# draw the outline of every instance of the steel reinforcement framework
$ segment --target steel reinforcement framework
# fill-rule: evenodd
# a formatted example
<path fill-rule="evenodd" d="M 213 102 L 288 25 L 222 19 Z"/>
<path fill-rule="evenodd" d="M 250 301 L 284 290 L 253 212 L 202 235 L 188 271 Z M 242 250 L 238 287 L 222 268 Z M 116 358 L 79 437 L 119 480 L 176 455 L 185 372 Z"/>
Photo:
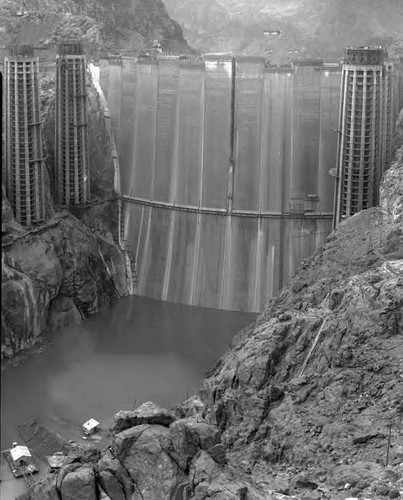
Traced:
<path fill-rule="evenodd" d="M 29 226 L 33 223 L 43 221 L 45 217 L 44 172 L 44 159 L 42 136 L 42 124 L 40 112 L 40 99 L 38 75 L 38 58 L 34 56 L 34 50 L 32 46 L 26 45 L 14 45 L 9 47 L 9 56 L 5 58 L 5 175 L 7 195 L 17 221 L 24 226 Z"/>
<path fill-rule="evenodd" d="M 75 42 L 66 42 L 59 45 L 58 49 L 56 71 L 56 118 L 55 123 L 56 145 L 56 160 L 55 195 L 57 203 L 65 206 L 85 203 L 89 200 L 90 195 L 88 145 L 87 110 L 86 73 L 86 59 L 82 44 Z"/>
<path fill-rule="evenodd" d="M 383 173 L 391 162 L 391 139 L 393 123 L 392 100 L 392 64 L 385 61 L 387 55 L 383 49 L 375 47 L 347 48 L 343 65 L 340 122 L 339 128 L 340 132 L 334 218 L 334 225 L 364 209 L 377 206 L 380 181 Z"/>

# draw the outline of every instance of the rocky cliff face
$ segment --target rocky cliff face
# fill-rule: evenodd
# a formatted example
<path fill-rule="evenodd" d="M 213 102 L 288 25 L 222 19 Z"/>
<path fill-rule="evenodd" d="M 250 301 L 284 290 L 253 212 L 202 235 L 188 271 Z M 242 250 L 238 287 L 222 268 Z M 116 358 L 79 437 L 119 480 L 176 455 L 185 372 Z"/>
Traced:
<path fill-rule="evenodd" d="M 187 44 L 179 25 L 169 17 L 162 0 L 121 0 L 118 5 L 112 0 L 93 1 L 89 0 L 65 0 L 61 2 L 57 0 L 6 0 L 2 2 L 0 22 L 0 44 L 19 43 L 28 43 L 45 47 L 64 39 L 78 39 L 84 42 L 88 52 L 131 50 L 138 51 L 151 47 L 154 40 L 159 40 L 163 48 L 170 52 L 187 53 L 191 50 Z"/>
<path fill-rule="evenodd" d="M 403 167 L 402 148 L 398 151 L 397 160 L 385 176 L 381 191 L 381 207 L 362 212 L 342 223 L 315 255 L 304 262 L 290 285 L 277 300 L 272 301 L 254 325 L 240 334 L 232 349 L 221 359 L 204 384 L 203 397 L 211 412 L 211 420 L 221 429 L 221 439 L 230 450 L 234 461 L 246 465 L 255 464 L 252 471 L 257 481 L 269 485 L 280 471 L 289 487 L 298 471 L 305 470 L 313 483 L 336 489 L 348 483 L 348 489 L 366 490 L 373 496 L 380 485 L 392 489 L 384 469 L 389 431 L 391 443 L 389 464 L 399 464 L 402 459 L 394 455 L 402 447 L 403 389 L 403 230 L 402 221 Z M 366 462 L 373 477 L 364 481 L 362 467 L 353 465 Z M 334 490 L 330 498 L 344 498 Z M 401 480 L 403 471 L 400 467 L 398 474 Z"/>
<path fill-rule="evenodd" d="M 47 330 L 55 331 L 59 327 L 77 322 L 109 303 L 110 298 L 127 294 L 127 290 L 124 257 L 120 248 L 112 239 L 107 239 L 98 233 L 92 233 L 89 228 L 68 213 L 59 213 L 41 230 L 16 236 L 3 244 L 2 269 L 2 356 L 8 358 L 13 356 L 18 352 L 34 345 Z"/>
<path fill-rule="evenodd" d="M 176 407 L 172 414 L 149 403 L 134 411 L 121 411 L 116 415 L 111 446 L 92 462 L 72 455 L 57 477 L 46 479 L 27 493 L 23 500 L 56 499 L 80 499 L 143 500 L 191 498 L 201 500 L 212 498 L 227 500 L 296 499 L 399 498 L 403 493 L 403 245 L 403 150 L 401 146 L 395 162 L 385 175 L 381 191 L 381 206 L 360 213 L 340 224 L 315 255 L 305 261 L 290 284 L 277 299 L 271 301 L 262 315 L 235 339 L 231 348 L 205 379 L 200 395 Z"/>
<path fill-rule="evenodd" d="M 400 39 L 400 48 L 403 48 L 400 28 L 403 17 L 403 4 L 398 0 L 357 0 L 346 2 L 342 0 L 254 0 L 252 4 L 246 0 L 189 0 L 185 2 L 181 0 L 165 0 L 170 15 L 180 23 L 187 39 L 192 46 L 202 51 L 229 51 L 246 54 L 267 54 L 272 61 L 281 62 L 288 60 L 310 57 L 339 58 L 342 54 L 346 45 L 381 44 L 386 47 Z"/>

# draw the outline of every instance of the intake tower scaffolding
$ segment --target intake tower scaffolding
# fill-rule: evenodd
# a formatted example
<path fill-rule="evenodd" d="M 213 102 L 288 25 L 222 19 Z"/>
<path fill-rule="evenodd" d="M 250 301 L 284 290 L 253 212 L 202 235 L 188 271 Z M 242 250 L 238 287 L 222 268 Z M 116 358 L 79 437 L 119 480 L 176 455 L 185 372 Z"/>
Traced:
<path fill-rule="evenodd" d="M 5 173 L 5 180 L 7 195 L 16 218 L 22 226 L 29 226 L 33 223 L 42 221 L 45 217 L 44 177 L 44 160 L 42 136 L 42 125 L 40 111 L 40 99 L 38 77 L 38 58 L 34 56 L 34 48 L 29 45 L 11 45 L 9 49 L 9 56 L 5 58 Z"/>
<path fill-rule="evenodd" d="M 86 60 L 82 44 L 74 42 L 63 42 L 58 47 L 56 74 L 56 118 L 55 123 L 56 145 L 56 182 L 55 191 L 57 203 L 65 206 L 85 203 L 89 200 L 89 173 L 88 148 L 86 74 Z"/>
<path fill-rule="evenodd" d="M 389 166 L 391 153 L 392 115 L 392 77 L 393 65 L 385 61 L 387 54 L 383 49 L 376 47 L 346 48 L 342 74 L 342 86 L 339 131 L 339 144 L 337 166 L 334 217 L 334 226 L 344 219 L 360 211 L 377 205 L 380 181 L 383 173 Z"/>

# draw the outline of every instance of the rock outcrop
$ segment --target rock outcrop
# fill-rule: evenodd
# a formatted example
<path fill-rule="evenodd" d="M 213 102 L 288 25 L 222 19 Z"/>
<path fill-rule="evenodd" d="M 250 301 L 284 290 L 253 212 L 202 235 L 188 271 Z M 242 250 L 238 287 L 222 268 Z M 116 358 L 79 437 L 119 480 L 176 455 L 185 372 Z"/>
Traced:
<path fill-rule="evenodd" d="M 109 0 L 102 0 L 95 2 L 88 0 L 66 0 L 62 2 L 55 0 L 3 0 L 2 5 L 2 15 L 0 19 L 0 45 L 8 43 L 29 43 L 51 48 L 51 44 L 64 40 L 80 39 L 86 46 L 88 52 L 95 54 L 106 51 L 132 50 L 136 52 L 149 49 L 157 38 L 165 51 L 187 53 L 191 50 L 187 44 L 180 27 L 168 14 L 162 0 L 121 0 L 118 6 Z"/>
<path fill-rule="evenodd" d="M 159 408 L 158 406 L 151 402 L 146 402 L 142 406 L 136 410 L 120 410 L 114 417 L 114 422 L 113 431 L 118 433 L 135 426 L 146 424 L 155 424 L 164 426 L 168 426 L 176 420 L 172 413 L 164 409 Z"/>
<path fill-rule="evenodd" d="M 79 498 L 91 500 L 97 500 L 97 495 L 95 483 L 95 478 L 93 469 L 87 466 L 82 466 L 75 470 L 66 474 L 61 484 L 60 493 L 65 500 L 76 500 Z"/>
<path fill-rule="evenodd" d="M 230 500 L 262 500 L 268 497 L 252 484 L 244 474 L 216 459 L 219 444 L 219 433 L 216 427 L 207 423 L 201 416 L 182 419 L 178 419 L 165 409 L 159 408 L 152 403 L 146 403 L 135 411 L 139 420 L 130 419 L 130 427 L 120 432 L 116 432 L 110 445 L 98 461 L 87 462 L 78 456 L 68 457 L 67 464 L 58 472 L 57 477 L 46 477 L 19 498 L 22 500 L 32 500 L 40 498 L 51 498 L 90 500 L 97 498 L 109 498 L 113 500 L 154 500 L 192 498 L 201 500 L 211 498 Z M 156 423 L 157 414 L 163 418 L 164 424 Z M 150 423 L 138 423 L 145 418 L 150 418 Z M 122 416 L 117 415 L 115 421 L 122 422 Z M 169 414 L 170 422 L 165 418 Z"/>
<path fill-rule="evenodd" d="M 107 305 L 112 297 L 125 295 L 127 291 L 125 262 L 123 253 L 116 243 L 90 231 L 85 225 L 71 215 L 64 213 L 54 218 L 40 231 L 21 235 L 13 238 L 9 243 L 3 243 L 2 267 L 2 356 L 10 358 L 20 351 L 34 345 L 47 330 L 54 330 L 60 327 L 79 322 L 83 318 Z"/>
<path fill-rule="evenodd" d="M 206 407 L 207 420 L 219 427 L 222 442 L 227 446 L 229 463 L 240 465 L 251 472 L 254 479 L 269 490 L 278 474 L 288 470 L 287 481 L 279 488 L 291 492 L 300 488 L 325 487 L 333 489 L 326 498 L 345 498 L 336 491 L 343 484 L 349 492 L 365 491 L 372 499 L 380 483 L 394 491 L 397 483 L 401 489 L 403 473 L 401 461 L 395 451 L 402 446 L 403 390 L 403 231 L 402 218 L 403 166 L 401 147 L 395 162 L 385 176 L 381 191 L 381 206 L 360 213 L 340 224 L 314 256 L 304 261 L 290 284 L 277 299 L 271 301 L 264 312 L 251 327 L 240 333 L 227 354 L 221 359 L 205 381 L 201 395 Z M 303 469 L 307 474 L 307 480 L 295 484 L 292 480 Z M 338 480 L 334 480 L 334 473 L 341 474 Z"/>
<path fill-rule="evenodd" d="M 374 0 L 355 0 L 347 3 L 342 0 L 254 0 L 252 9 L 251 3 L 246 0 L 206 0 L 202 2 L 197 0 L 164 0 L 170 15 L 180 23 L 184 30 L 185 36 L 190 44 L 202 52 L 228 52 L 253 55 L 259 54 L 268 56 L 272 61 L 280 64 L 292 60 L 316 57 L 338 59 L 347 45 L 381 45 L 388 48 L 392 45 L 392 53 L 401 52 L 403 45 L 403 40 L 400 27 L 403 19 L 403 6 L 401 2 L 389 0 L 381 4 Z"/>

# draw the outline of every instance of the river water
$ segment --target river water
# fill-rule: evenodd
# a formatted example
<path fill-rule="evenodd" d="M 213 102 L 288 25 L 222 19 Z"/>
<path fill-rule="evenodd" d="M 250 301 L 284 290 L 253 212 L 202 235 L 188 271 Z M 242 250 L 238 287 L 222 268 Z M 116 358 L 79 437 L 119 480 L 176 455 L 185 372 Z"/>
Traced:
<path fill-rule="evenodd" d="M 66 439 L 79 439 L 81 432 L 81 424 L 91 417 L 96 418 L 105 430 L 111 426 L 114 414 L 120 409 L 131 409 L 146 401 L 152 401 L 164 407 L 169 407 L 195 393 L 200 386 L 205 373 L 225 351 L 233 335 L 252 321 L 257 315 L 248 313 L 232 312 L 188 306 L 132 296 L 119 300 L 108 309 L 90 318 L 81 324 L 58 331 L 56 343 L 43 353 L 32 356 L 22 365 L 2 373 L 1 430 L 1 449 L 8 448 L 14 440 L 22 444 L 17 428 L 19 424 L 35 419 Z M 0 499 L 12 500 L 26 488 L 23 480 L 14 480 L 6 463 L 2 458 L 1 467 Z"/>

